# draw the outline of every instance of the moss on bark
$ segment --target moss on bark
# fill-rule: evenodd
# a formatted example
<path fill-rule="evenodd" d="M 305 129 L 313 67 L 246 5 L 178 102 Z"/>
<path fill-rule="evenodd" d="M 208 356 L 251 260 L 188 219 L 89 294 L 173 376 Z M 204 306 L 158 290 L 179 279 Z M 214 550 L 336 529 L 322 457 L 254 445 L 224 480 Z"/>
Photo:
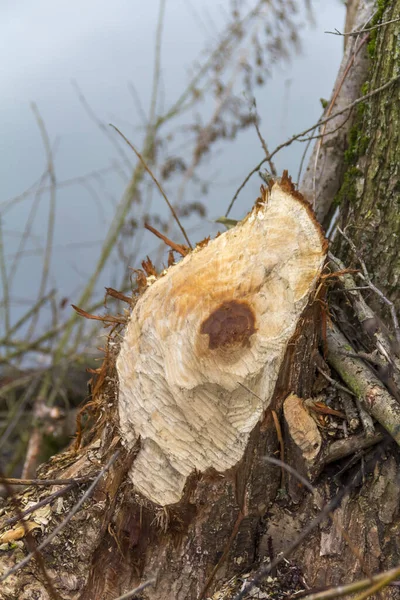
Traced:
<path fill-rule="evenodd" d="M 347 230 L 365 261 L 375 283 L 400 309 L 400 128 L 400 84 L 395 84 L 361 105 L 356 124 L 351 133 L 345 159 L 348 165 L 343 184 L 337 198 L 341 208 L 341 221 L 349 226 Z M 369 79 L 362 92 L 376 89 L 400 73 L 400 21 L 377 29 L 370 34 L 369 53 L 372 59 Z M 386 22 L 400 17 L 400 0 L 393 1 L 379 0 L 374 22 Z M 353 258 L 346 242 L 338 236 L 335 251 L 349 264 Z M 377 300 L 374 309 L 383 311 Z"/>

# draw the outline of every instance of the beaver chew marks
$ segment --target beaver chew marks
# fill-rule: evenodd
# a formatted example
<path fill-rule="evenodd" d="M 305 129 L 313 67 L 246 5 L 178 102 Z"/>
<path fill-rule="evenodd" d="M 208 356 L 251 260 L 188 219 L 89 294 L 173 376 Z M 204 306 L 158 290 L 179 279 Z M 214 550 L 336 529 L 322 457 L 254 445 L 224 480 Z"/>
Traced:
<path fill-rule="evenodd" d="M 236 344 L 247 345 L 249 338 L 256 332 L 254 314 L 250 307 L 245 303 L 234 301 L 225 302 L 204 321 L 201 326 L 201 334 L 209 334 L 209 348 L 214 349 Z"/>
<path fill-rule="evenodd" d="M 223 475 L 239 464 L 246 452 L 252 431 L 263 418 L 274 396 L 276 384 L 290 341 L 295 334 L 302 313 L 313 296 L 325 260 L 326 242 L 309 206 L 296 191 L 285 173 L 281 182 L 274 184 L 271 190 L 265 188 L 250 214 L 233 228 L 189 254 L 159 277 L 138 299 L 132 311 L 117 361 L 119 384 L 118 402 L 120 431 L 126 448 L 133 450 L 140 439 L 140 446 L 128 475 L 136 491 L 155 504 L 164 506 L 187 501 L 184 489 L 190 475 L 213 471 Z"/>

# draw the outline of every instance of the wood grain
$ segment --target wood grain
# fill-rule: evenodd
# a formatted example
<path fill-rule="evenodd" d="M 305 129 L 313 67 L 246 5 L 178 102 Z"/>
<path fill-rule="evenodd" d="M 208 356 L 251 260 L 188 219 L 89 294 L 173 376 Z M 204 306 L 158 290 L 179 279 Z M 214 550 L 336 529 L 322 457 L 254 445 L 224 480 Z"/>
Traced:
<path fill-rule="evenodd" d="M 201 473 L 211 468 L 222 474 L 239 462 L 243 455 L 251 432 L 264 414 L 271 400 L 281 364 L 288 344 L 319 277 L 326 254 L 326 242 L 309 206 L 293 188 L 289 179 L 285 175 L 281 182 L 274 184 L 271 191 L 262 189 L 262 196 L 244 220 L 200 249 L 196 249 L 152 284 L 138 301 L 132 312 L 117 362 L 119 381 L 119 414 L 121 431 L 125 444 L 130 448 L 141 436 L 141 448 L 130 472 L 130 478 L 138 491 L 157 504 L 166 505 L 178 502 L 182 497 L 187 478 L 195 471 Z"/>

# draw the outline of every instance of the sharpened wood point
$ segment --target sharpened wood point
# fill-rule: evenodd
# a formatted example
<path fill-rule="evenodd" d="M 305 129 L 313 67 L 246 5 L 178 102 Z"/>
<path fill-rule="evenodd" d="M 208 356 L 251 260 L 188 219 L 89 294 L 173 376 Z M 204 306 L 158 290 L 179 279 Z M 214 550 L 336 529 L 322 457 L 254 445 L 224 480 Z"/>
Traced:
<path fill-rule="evenodd" d="M 210 315 L 202 324 L 200 329 L 201 333 L 209 335 L 209 348 L 212 349 L 234 345 L 247 345 L 251 336 L 256 332 L 255 323 L 255 316 L 253 310 L 245 302 L 229 301 L 222 304 L 214 311 Z"/>

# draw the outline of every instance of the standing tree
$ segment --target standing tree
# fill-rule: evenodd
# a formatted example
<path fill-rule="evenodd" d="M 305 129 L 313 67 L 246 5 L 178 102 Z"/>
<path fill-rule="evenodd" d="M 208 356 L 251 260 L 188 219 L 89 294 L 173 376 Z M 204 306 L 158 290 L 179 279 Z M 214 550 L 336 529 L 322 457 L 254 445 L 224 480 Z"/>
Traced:
<path fill-rule="evenodd" d="M 271 586 L 277 593 L 363 581 L 346 592 L 385 586 L 384 597 L 398 597 L 397 588 L 388 585 L 398 574 L 400 482 L 397 473 L 400 443 L 398 293 L 399 172 L 397 167 L 399 78 L 397 68 L 400 28 L 400 1 L 380 1 L 368 19 L 369 3 L 357 2 L 359 24 L 346 47 L 346 58 L 333 99 L 321 123 L 304 189 L 322 222 L 334 214 L 330 248 L 308 202 L 296 190 L 287 175 L 263 188 L 251 212 L 243 221 L 214 240 L 204 240 L 193 249 L 167 241 L 184 259 L 160 273 L 145 260 L 125 315 L 100 317 L 111 327 L 104 362 L 92 381 L 91 398 L 80 413 L 75 443 L 39 469 L 40 481 L 17 494 L 14 481 L 6 480 L 10 496 L 1 513 L 0 598 L 110 600 L 135 589 L 138 597 L 168 600 L 251 597 L 255 587 Z M 369 71 L 356 97 L 339 110 L 336 105 L 344 88 L 350 89 L 362 54 L 369 54 Z M 346 127 L 347 150 L 342 147 Z"/>

